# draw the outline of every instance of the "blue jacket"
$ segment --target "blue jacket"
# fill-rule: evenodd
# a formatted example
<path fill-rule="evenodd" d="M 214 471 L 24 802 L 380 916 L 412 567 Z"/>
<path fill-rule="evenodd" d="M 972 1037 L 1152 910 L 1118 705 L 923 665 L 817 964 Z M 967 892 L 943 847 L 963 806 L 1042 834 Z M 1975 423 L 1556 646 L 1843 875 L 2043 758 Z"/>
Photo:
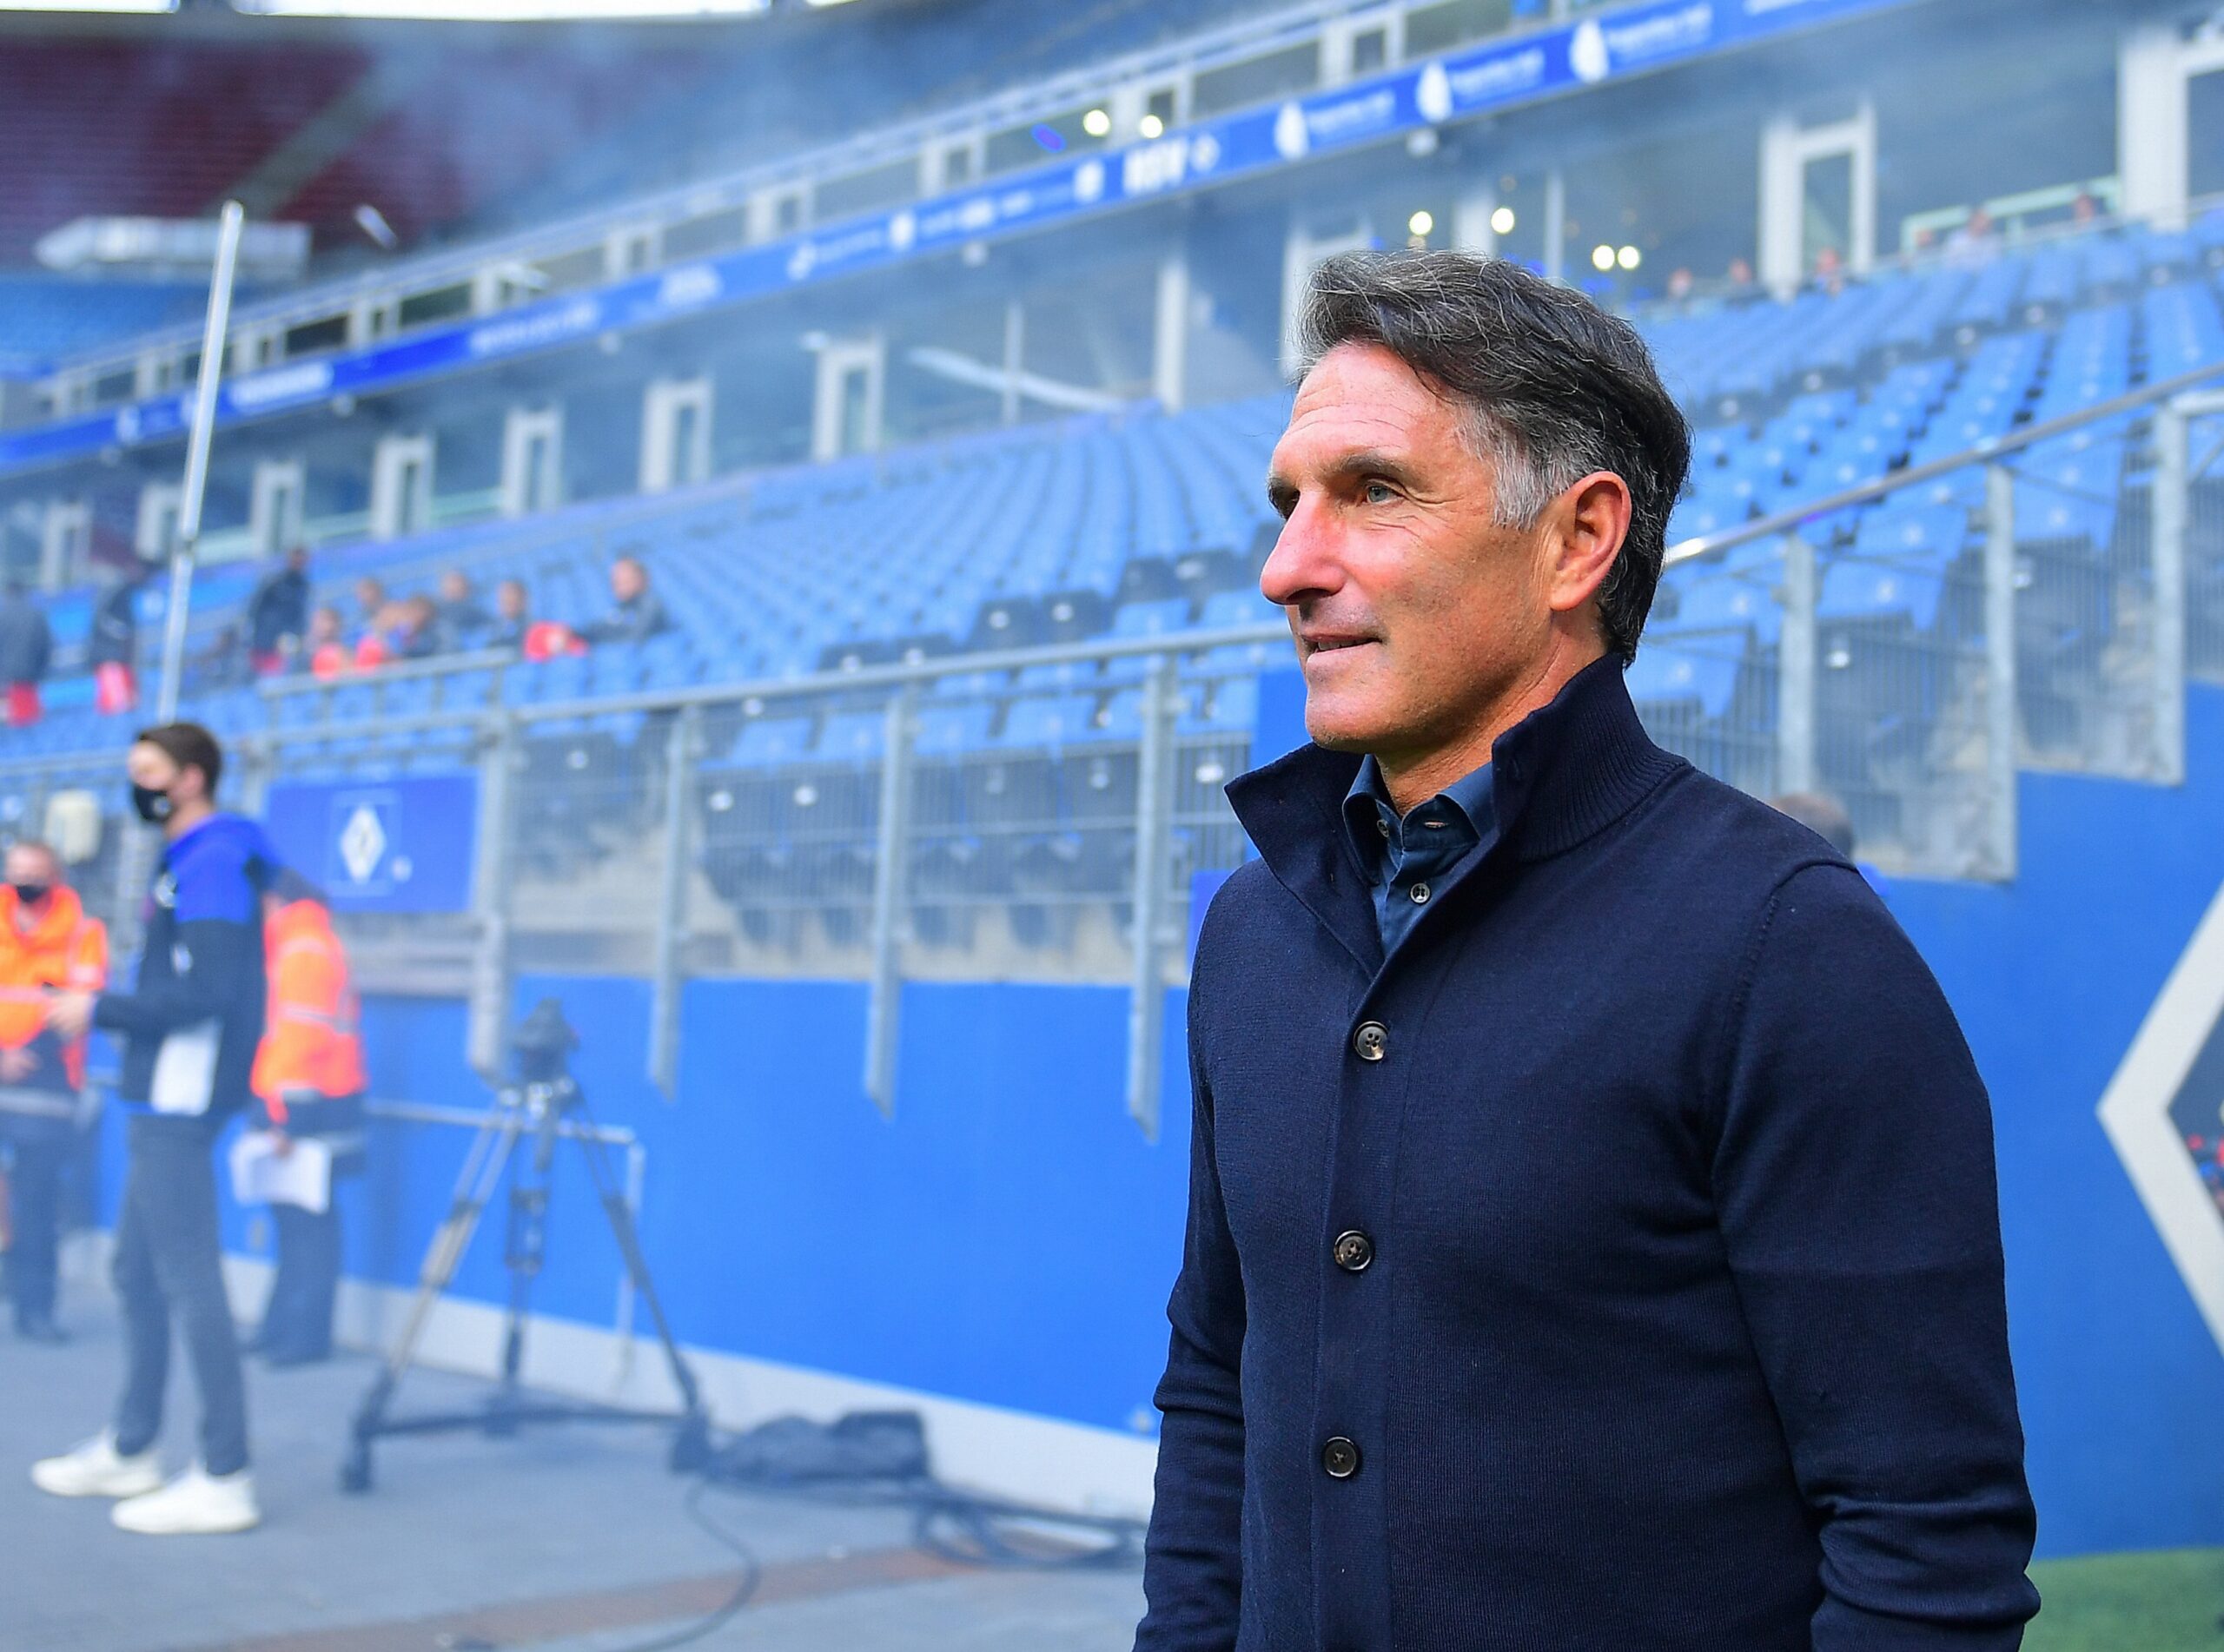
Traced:
<path fill-rule="evenodd" d="M 1492 764 L 1499 834 L 1471 851 L 1386 965 L 1369 890 L 1339 813 L 1360 759 L 1307 746 L 1228 788 L 1259 854 L 1222 888 L 1203 923 L 1188 1006 L 1195 1105 L 1188 1227 L 1159 1405 L 1164 1417 L 1139 1647 L 1146 1652 L 1991 1652 L 2016 1648 L 2037 1599 L 2024 1574 L 2035 1528 L 2007 1347 L 1989 1105 L 1954 1019 L 1928 969 L 1858 875 L 1813 834 L 1652 745 L 1610 659 L 1496 743 Z"/>
<path fill-rule="evenodd" d="M 96 1004 L 94 1024 L 122 1035 L 122 1053 L 117 1098 L 129 1107 L 148 1111 L 159 1060 L 166 1041 L 215 1037 L 204 1115 L 213 1127 L 248 1103 L 254 1056 L 263 1030 L 266 987 L 261 894 L 279 862 L 259 824 L 240 816 L 219 813 L 164 847 L 144 910 L 142 948 L 132 991 L 103 993 Z"/>

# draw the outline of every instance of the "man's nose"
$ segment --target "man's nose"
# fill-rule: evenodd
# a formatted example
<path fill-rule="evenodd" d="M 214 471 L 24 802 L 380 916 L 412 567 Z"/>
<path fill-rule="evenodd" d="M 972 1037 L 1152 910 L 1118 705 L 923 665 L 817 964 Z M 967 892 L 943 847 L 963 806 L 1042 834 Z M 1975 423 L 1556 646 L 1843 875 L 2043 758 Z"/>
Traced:
<path fill-rule="evenodd" d="M 1287 519 L 1260 574 L 1260 588 L 1268 601 L 1287 607 L 1308 594 L 1334 591 L 1340 583 L 1340 571 L 1334 554 L 1334 538 L 1318 512 L 1301 501 Z"/>

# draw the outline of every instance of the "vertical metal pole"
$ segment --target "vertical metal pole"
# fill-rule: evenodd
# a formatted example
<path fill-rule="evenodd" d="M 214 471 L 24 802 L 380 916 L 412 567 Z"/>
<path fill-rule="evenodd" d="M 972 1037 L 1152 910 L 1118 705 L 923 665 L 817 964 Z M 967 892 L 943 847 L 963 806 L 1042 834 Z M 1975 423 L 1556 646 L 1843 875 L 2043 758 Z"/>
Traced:
<path fill-rule="evenodd" d="M 864 1079 L 865 1092 L 885 1115 L 892 1114 L 897 1077 L 902 981 L 902 948 L 906 937 L 907 869 L 910 792 L 910 751 L 917 688 L 908 683 L 891 695 L 887 709 L 877 821 L 870 939 L 871 960 Z"/>
<path fill-rule="evenodd" d="M 1127 1111 L 1149 1140 L 1159 1135 L 1165 987 L 1161 956 L 1171 833 L 1171 746 L 1178 694 L 1175 657 L 1153 656 L 1144 688 L 1135 823 L 1135 848 L 1133 891 L 1133 967 L 1128 1047 Z"/>
<path fill-rule="evenodd" d="M 2153 664 L 2149 769 L 2152 778 L 2166 784 L 2181 783 L 2185 776 L 2185 668 L 2187 637 L 2186 552 L 2189 512 L 2189 435 L 2187 417 L 2176 406 L 2164 405 L 2155 410 L 2152 428 L 2156 457 L 2150 492 Z"/>
<path fill-rule="evenodd" d="M 142 939 L 142 897 L 151 880 L 159 834 L 142 824 L 136 816 L 128 813 L 116 817 L 114 829 L 122 834 L 116 859 L 113 914 L 109 939 L 112 957 L 119 960 L 136 954 Z"/>
<path fill-rule="evenodd" d="M 1017 423 L 1021 406 L 1020 376 L 1023 368 L 1025 314 L 1024 306 L 1015 299 L 1006 305 L 1003 344 L 1003 371 L 1001 413 L 1003 425 L 1009 426 Z"/>
<path fill-rule="evenodd" d="M 2014 478 L 2006 466 L 1994 463 L 1986 471 L 1986 534 L 1983 556 L 1984 585 L 1986 750 L 1984 756 L 1984 827 L 1980 875 L 2006 881 L 2016 876 L 2018 850 L 2017 780 L 2017 640 L 2016 631 Z"/>
<path fill-rule="evenodd" d="M 264 813 L 269 785 L 280 748 L 274 743 L 259 741 L 246 746 L 242 753 L 243 776 L 238 802 L 242 811 L 250 816 L 259 816 Z"/>
<path fill-rule="evenodd" d="M 180 691 L 188 611 L 202 519 L 209 453 L 238 249 L 245 210 L 238 202 L 227 202 L 222 208 L 189 436 L 187 464 L 181 497 L 177 543 L 173 556 L 156 706 L 156 722 L 168 723 L 175 719 Z"/>
<path fill-rule="evenodd" d="M 1784 793 L 1811 790 L 1815 783 L 1817 743 L 1817 577 L 1814 548 L 1796 532 L 1783 541 L 1782 624 L 1778 645 L 1777 790 Z"/>
<path fill-rule="evenodd" d="M 668 733 L 665 758 L 664 855 L 657 920 L 648 1074 L 667 1100 L 675 1097 L 684 981 L 681 957 L 686 934 L 686 906 L 690 881 L 691 811 L 689 808 L 689 783 L 698 743 L 698 707 L 690 704 L 676 714 Z"/>
<path fill-rule="evenodd" d="M 467 1031 L 467 1063 L 483 1073 L 493 1074 L 501 1067 L 508 1008 L 512 817 L 514 812 L 516 723 L 509 712 L 500 711 L 493 717 L 480 762 L 479 816 L 472 896 L 476 928 Z"/>
<path fill-rule="evenodd" d="M 1184 406 L 1190 308 L 1190 271 L 1186 249 L 1179 248 L 1162 256 L 1157 271 L 1154 312 L 1152 387 L 1154 395 L 1166 413 L 1179 413 Z"/>
<path fill-rule="evenodd" d="M 1564 173 L 1555 166 L 1546 175 L 1543 230 L 1544 235 L 1543 273 L 1548 280 L 1557 282 L 1563 279 L 1565 267 L 1565 182 Z"/>

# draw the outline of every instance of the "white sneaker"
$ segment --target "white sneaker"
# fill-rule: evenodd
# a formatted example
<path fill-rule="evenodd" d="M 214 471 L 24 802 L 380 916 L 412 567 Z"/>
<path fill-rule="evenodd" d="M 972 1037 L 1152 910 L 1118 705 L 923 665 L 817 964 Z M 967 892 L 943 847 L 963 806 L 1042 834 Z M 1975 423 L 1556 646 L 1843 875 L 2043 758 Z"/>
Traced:
<path fill-rule="evenodd" d="M 160 1487 L 163 1477 L 154 1449 L 128 1457 L 116 1452 L 113 1431 L 106 1431 L 65 1454 L 34 1463 L 30 1478 L 40 1490 L 58 1497 L 128 1498 L 140 1497 Z"/>
<path fill-rule="evenodd" d="M 122 1530 L 149 1535 L 190 1535 L 234 1533 L 254 1528 L 261 1521 L 251 1475 L 246 1469 L 222 1477 L 209 1475 L 197 1464 L 161 1488 L 116 1503 L 110 1515 L 114 1524 Z"/>

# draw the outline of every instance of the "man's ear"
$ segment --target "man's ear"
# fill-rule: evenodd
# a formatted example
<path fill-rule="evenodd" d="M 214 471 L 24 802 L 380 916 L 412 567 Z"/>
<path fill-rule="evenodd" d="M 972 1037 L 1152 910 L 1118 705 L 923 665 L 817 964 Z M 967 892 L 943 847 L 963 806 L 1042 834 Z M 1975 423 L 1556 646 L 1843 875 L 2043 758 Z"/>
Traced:
<path fill-rule="evenodd" d="M 1592 600 L 1611 571 L 1629 531 L 1633 505 L 1627 485 L 1618 474 L 1601 471 L 1586 475 L 1565 490 L 1547 510 L 1548 539 L 1547 597 L 1550 608 L 1556 613 L 1575 612 Z"/>

